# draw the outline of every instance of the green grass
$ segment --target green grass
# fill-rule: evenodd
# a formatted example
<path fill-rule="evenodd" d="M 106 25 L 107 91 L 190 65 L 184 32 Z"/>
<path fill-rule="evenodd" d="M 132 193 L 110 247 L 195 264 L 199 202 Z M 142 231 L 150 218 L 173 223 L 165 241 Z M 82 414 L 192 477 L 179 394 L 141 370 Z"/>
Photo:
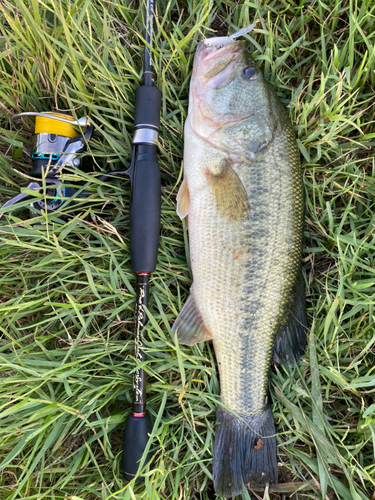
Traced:
<path fill-rule="evenodd" d="M 96 128 L 87 159 L 92 166 L 85 175 L 67 170 L 63 182 L 95 180 L 91 203 L 66 224 L 54 215 L 30 219 L 25 202 L 4 214 L 0 222 L 0 332 L 0 499 L 172 499 L 214 499 L 211 476 L 215 412 L 219 389 L 213 350 L 209 344 L 179 348 L 170 336 L 170 328 L 189 291 L 191 276 L 185 256 L 188 252 L 186 231 L 175 213 L 175 199 L 181 178 L 184 122 L 187 112 L 189 80 L 197 41 L 204 36 L 230 33 L 256 20 L 256 30 L 247 37 L 250 52 L 288 109 L 300 147 L 306 194 L 306 215 L 304 260 L 308 313 L 311 329 L 309 346 L 301 364 L 291 372 L 281 367 L 272 371 L 271 392 L 279 445 L 280 485 L 269 492 L 269 499 L 370 499 L 375 487 L 374 321 L 375 275 L 374 159 L 375 5 L 369 0 L 219 2 L 199 0 L 159 1 L 154 55 L 157 83 L 163 94 L 159 158 L 162 172 L 162 231 L 157 271 L 153 275 L 147 362 L 149 407 L 154 423 L 151 446 L 156 456 L 144 484 L 125 483 L 120 474 L 122 431 L 130 406 L 132 388 L 134 308 L 135 302 L 128 241 L 129 184 L 125 181 L 102 184 L 89 173 L 124 168 L 130 161 L 135 88 L 140 84 L 143 49 L 144 11 L 137 2 L 5 0 L 0 6 L 0 193 L 4 201 L 17 194 L 30 175 L 31 121 L 10 123 L 10 115 L 24 111 L 63 110 L 78 117 L 89 114 Z M 243 496 L 243 500 L 264 497 L 261 489 Z"/>

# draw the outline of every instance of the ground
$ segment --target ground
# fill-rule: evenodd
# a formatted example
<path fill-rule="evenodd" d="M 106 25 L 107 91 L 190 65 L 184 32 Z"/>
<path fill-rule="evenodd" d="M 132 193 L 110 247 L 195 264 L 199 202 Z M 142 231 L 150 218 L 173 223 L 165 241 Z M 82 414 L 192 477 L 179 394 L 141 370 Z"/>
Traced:
<path fill-rule="evenodd" d="M 375 407 L 373 401 L 375 263 L 374 164 L 375 5 L 369 0 L 218 2 L 210 0 L 157 1 L 154 52 L 156 83 L 163 93 L 159 157 L 162 176 L 162 229 L 157 269 L 153 276 L 147 339 L 148 407 L 154 423 L 151 446 L 156 455 L 144 483 L 130 484 L 121 479 L 120 467 L 123 429 L 132 394 L 134 306 L 134 277 L 130 268 L 128 216 L 130 189 L 126 180 L 107 183 L 95 181 L 95 173 L 126 168 L 130 162 L 135 89 L 141 82 L 145 5 L 127 0 L 116 1 L 84 0 L 54 2 L 38 0 L 4 0 L 0 6 L 0 191 L 5 202 L 29 183 L 32 122 L 27 119 L 11 123 L 11 115 L 25 111 L 60 110 L 78 117 L 89 114 L 95 128 L 82 173 L 66 169 L 64 183 L 93 182 L 90 204 L 83 206 L 66 221 L 54 216 L 29 217 L 26 200 L 0 219 L 1 274 L 0 339 L 0 498 L 9 499 L 212 499 L 212 447 L 219 387 L 213 350 L 209 343 L 191 348 L 177 346 L 169 329 L 187 296 L 191 282 L 186 229 L 175 213 L 176 196 L 181 179 L 183 154 L 183 126 L 187 113 L 189 82 L 197 40 L 217 34 L 225 35 L 256 21 L 256 29 L 246 37 L 251 55 L 288 109 L 300 149 L 306 196 L 305 242 L 303 264 L 309 323 L 309 345 L 297 369 L 272 368 L 270 390 L 278 436 L 280 484 L 268 494 L 271 499 L 368 499 L 373 495 L 375 480 L 374 455 Z M 242 499 L 265 497 L 263 489 L 251 489 Z"/>

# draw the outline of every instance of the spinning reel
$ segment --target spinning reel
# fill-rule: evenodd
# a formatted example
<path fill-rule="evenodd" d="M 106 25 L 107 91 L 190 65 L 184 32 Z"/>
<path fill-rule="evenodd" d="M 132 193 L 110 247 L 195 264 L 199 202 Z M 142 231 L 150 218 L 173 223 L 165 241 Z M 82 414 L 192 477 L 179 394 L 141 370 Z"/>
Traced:
<path fill-rule="evenodd" d="M 30 204 L 30 210 L 33 215 L 38 215 L 43 211 L 49 213 L 54 212 L 64 204 L 68 207 L 76 202 L 67 199 L 71 197 L 79 190 L 75 187 L 63 186 L 60 177 L 63 168 L 69 166 L 79 169 L 82 161 L 78 155 L 85 152 L 93 131 L 93 126 L 89 124 L 87 116 L 77 120 L 65 114 L 55 113 L 24 112 L 13 116 L 13 120 L 23 116 L 35 116 L 35 132 L 31 156 L 32 162 L 31 176 L 38 180 L 30 183 L 27 188 L 32 191 L 38 192 L 43 191 L 43 185 L 46 185 L 45 197 L 39 197 Z M 28 198 L 32 198 L 32 194 L 26 193 L 21 193 L 4 204 L 1 208 L 8 207 Z M 85 130 L 81 134 L 77 129 L 81 131 Z"/>

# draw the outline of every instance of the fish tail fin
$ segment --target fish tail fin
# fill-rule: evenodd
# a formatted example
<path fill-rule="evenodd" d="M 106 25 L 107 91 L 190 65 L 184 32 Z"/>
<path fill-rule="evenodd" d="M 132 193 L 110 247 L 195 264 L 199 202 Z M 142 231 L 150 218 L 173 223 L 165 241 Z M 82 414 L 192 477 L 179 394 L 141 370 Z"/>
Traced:
<path fill-rule="evenodd" d="M 260 411 L 249 416 L 243 416 L 239 417 L 219 405 L 217 412 L 217 424 L 215 434 L 213 468 L 214 487 L 218 496 L 226 498 L 241 494 L 248 483 L 263 485 L 269 484 L 277 484 L 278 477 L 275 430 L 273 416 L 270 407 L 264 407 Z"/>

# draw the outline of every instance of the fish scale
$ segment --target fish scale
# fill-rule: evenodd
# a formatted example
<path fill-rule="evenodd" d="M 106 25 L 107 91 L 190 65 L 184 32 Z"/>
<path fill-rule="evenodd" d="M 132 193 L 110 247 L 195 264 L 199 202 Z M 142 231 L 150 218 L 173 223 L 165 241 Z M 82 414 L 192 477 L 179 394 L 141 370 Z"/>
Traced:
<path fill-rule="evenodd" d="M 184 178 L 178 197 L 178 212 L 181 217 L 188 216 L 189 241 L 193 282 L 190 296 L 173 327 L 181 343 L 189 344 L 212 339 L 219 369 L 221 406 L 218 407 L 213 470 L 215 490 L 221 496 L 232 496 L 240 493 L 249 481 L 264 484 L 277 481 L 276 445 L 272 413 L 266 403 L 270 368 L 275 341 L 279 350 L 297 359 L 304 344 L 303 327 L 306 318 L 295 316 L 293 305 L 303 300 L 297 290 L 301 267 L 303 216 L 303 187 L 298 148 L 286 113 L 273 90 L 264 80 L 259 70 L 244 71 L 253 66 L 242 43 L 233 41 L 221 48 L 201 43 L 196 54 L 190 90 L 189 112 L 185 127 Z"/>

